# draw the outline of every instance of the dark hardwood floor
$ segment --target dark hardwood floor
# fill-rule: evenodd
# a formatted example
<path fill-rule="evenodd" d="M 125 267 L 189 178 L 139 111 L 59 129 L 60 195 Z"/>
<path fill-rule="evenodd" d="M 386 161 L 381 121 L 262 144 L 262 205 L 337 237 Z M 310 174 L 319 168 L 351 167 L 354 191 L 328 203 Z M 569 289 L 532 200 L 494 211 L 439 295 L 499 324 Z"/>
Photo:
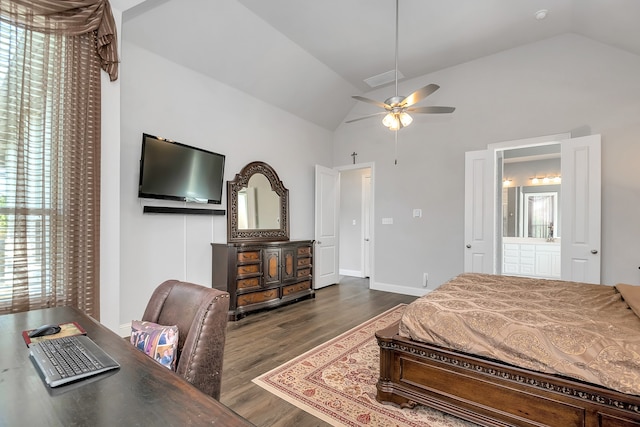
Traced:
<path fill-rule="evenodd" d="M 349 277 L 344 277 L 339 284 L 317 290 L 315 299 L 307 300 L 273 310 L 252 314 L 238 321 L 228 323 L 223 368 L 221 402 L 257 426 L 300 426 L 327 426 L 324 422 L 252 383 L 252 379 L 290 360 L 322 343 L 399 304 L 412 302 L 416 297 L 372 290 L 368 290 L 368 280 Z"/>

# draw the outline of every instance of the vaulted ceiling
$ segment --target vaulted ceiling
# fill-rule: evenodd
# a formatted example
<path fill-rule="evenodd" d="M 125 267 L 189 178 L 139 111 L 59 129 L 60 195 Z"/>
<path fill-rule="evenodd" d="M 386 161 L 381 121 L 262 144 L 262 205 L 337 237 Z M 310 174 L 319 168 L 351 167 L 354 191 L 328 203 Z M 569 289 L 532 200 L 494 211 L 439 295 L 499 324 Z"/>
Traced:
<path fill-rule="evenodd" d="M 356 103 L 351 97 L 372 90 L 363 80 L 393 70 L 395 65 L 395 0 L 147 0 L 123 12 L 122 39 L 211 77 L 329 130 L 336 129 Z M 578 34 L 640 56 L 640 0 L 399 0 L 399 72 L 407 79 L 444 69 L 488 55 L 566 33 Z M 544 8 L 548 11 L 545 19 L 536 19 L 536 13 Z M 127 4 L 125 0 L 111 0 L 114 8 Z"/>

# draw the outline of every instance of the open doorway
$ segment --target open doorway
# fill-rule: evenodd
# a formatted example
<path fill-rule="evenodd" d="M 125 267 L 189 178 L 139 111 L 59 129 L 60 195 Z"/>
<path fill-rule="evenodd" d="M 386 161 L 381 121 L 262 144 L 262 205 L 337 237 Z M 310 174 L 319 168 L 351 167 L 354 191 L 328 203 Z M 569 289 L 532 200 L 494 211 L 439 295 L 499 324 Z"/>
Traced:
<path fill-rule="evenodd" d="M 363 278 L 370 276 L 370 262 L 369 258 L 371 241 L 371 224 L 370 220 L 371 206 L 371 166 L 352 169 L 340 170 L 340 210 L 339 269 L 340 275 Z"/>
<path fill-rule="evenodd" d="M 502 205 L 502 223 L 497 235 L 497 251 L 502 253 L 502 259 L 496 266 L 499 274 L 517 275 L 553 279 L 561 279 L 561 232 L 560 223 L 561 171 L 561 148 L 558 144 L 535 145 L 524 148 L 508 148 L 497 152 L 497 161 L 502 162 L 502 170 L 497 171 L 502 178 L 498 185 L 502 187 L 502 192 L 497 192 L 498 203 Z"/>
<path fill-rule="evenodd" d="M 549 219 L 541 219 L 540 235 L 546 244 L 560 243 L 560 252 L 557 258 L 560 263 L 560 270 L 554 270 L 554 256 L 541 252 L 540 266 L 544 264 L 544 271 L 540 275 L 557 277 L 559 273 L 562 280 L 592 283 L 600 283 L 600 265 L 601 135 L 591 135 L 574 138 L 553 135 L 544 137 L 489 145 L 487 150 L 472 151 L 465 154 L 465 233 L 464 266 L 466 272 L 497 274 L 520 268 L 521 263 L 499 268 L 503 250 L 506 256 L 509 248 L 504 248 L 503 225 L 510 222 L 500 214 L 505 208 L 501 197 L 496 197 L 504 191 L 505 180 L 510 180 L 508 176 L 503 176 L 501 152 L 507 149 L 537 145 L 560 144 L 560 153 L 562 178 L 560 183 L 562 194 L 555 197 L 557 208 L 557 220 L 555 209 L 547 209 Z M 539 263 L 531 252 L 532 248 L 527 245 L 525 253 L 530 266 Z M 539 177 L 530 176 L 531 181 Z M 528 276 L 532 273 L 520 271 Z M 517 257 L 524 255 L 518 252 Z M 515 251 L 510 256 L 515 257 Z"/>
<path fill-rule="evenodd" d="M 365 163 L 337 167 L 330 169 L 316 164 L 315 217 L 314 284 L 315 289 L 339 282 L 341 276 L 369 278 L 369 283 L 374 283 L 374 255 L 375 239 L 373 215 L 375 184 L 373 163 Z"/>

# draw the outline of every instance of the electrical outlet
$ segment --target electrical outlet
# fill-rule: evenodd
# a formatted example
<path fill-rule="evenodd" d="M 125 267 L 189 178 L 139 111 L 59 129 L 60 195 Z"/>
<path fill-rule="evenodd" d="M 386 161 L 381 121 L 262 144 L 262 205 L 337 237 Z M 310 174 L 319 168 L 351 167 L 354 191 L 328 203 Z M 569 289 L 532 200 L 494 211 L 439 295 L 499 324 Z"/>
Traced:
<path fill-rule="evenodd" d="M 428 273 L 424 272 L 426 273 L 423 273 L 423 287 L 428 287 Z"/>

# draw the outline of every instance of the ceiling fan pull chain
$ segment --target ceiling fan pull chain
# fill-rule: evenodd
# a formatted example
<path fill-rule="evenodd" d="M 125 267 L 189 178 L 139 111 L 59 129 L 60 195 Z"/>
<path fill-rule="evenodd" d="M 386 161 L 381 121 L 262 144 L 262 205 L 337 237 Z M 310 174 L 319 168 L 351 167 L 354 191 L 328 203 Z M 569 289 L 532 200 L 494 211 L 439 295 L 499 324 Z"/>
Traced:
<path fill-rule="evenodd" d="M 395 135 L 395 151 L 394 156 L 395 158 L 394 165 L 397 165 L 398 161 L 397 159 L 398 155 L 397 156 L 398 150 L 398 131 L 397 129 L 394 131 Z"/>

